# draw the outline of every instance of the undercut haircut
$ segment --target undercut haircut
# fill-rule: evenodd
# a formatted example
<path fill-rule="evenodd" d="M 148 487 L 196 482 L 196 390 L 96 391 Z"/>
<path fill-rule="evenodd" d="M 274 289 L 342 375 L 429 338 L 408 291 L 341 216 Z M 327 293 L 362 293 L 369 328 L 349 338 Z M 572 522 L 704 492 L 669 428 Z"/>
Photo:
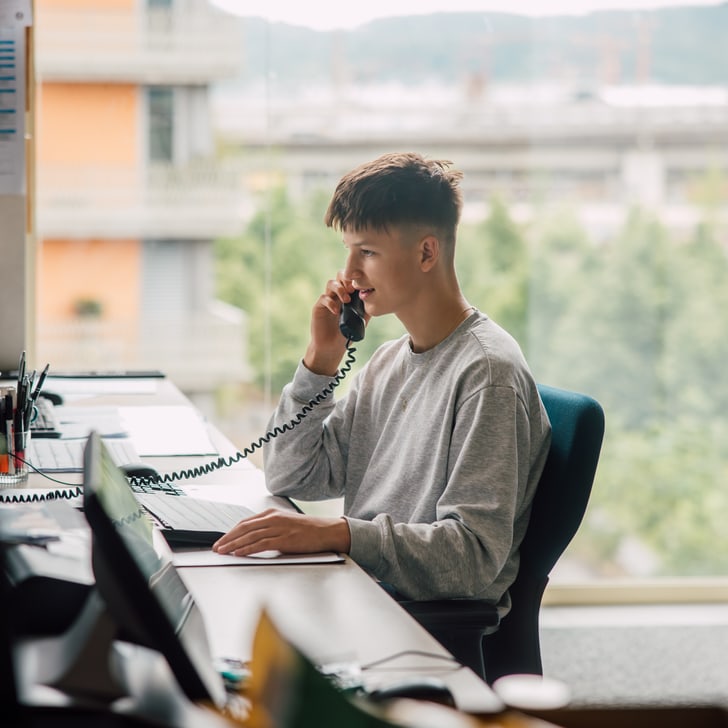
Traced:
<path fill-rule="evenodd" d="M 324 218 L 326 226 L 342 231 L 370 229 L 385 231 L 392 227 L 414 226 L 432 228 L 450 244 L 454 244 L 463 204 L 460 183 L 463 176 L 462 172 L 450 169 L 452 162 L 445 160 L 430 160 L 417 153 L 392 153 L 383 155 L 352 170 L 339 181 Z"/>

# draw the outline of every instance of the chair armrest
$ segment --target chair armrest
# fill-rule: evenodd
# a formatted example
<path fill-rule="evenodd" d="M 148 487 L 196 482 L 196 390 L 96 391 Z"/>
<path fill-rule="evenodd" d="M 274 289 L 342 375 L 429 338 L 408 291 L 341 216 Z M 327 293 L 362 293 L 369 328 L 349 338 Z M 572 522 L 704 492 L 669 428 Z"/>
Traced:
<path fill-rule="evenodd" d="M 493 631 L 500 623 L 499 613 L 495 605 L 485 600 L 469 599 L 442 599 L 421 601 L 415 600 L 399 600 L 400 605 L 421 624 L 426 628 L 445 628 L 449 630 L 482 630 L 483 633 Z"/>
<path fill-rule="evenodd" d="M 468 667 L 485 680 L 486 678 L 482 647 L 483 639 L 489 634 L 497 630 L 500 622 L 498 610 L 490 601 L 472 599 L 445 599 L 424 601 L 400 599 L 398 602 L 412 617 L 450 652 L 461 665 Z"/>

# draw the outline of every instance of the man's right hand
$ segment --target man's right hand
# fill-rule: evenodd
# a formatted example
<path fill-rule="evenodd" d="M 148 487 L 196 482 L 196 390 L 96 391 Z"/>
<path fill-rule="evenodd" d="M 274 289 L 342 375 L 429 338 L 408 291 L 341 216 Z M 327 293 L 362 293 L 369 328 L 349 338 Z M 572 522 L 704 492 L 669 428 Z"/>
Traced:
<path fill-rule="evenodd" d="M 317 374 L 333 376 L 337 373 L 339 365 L 346 349 L 346 340 L 339 330 L 338 321 L 342 304 L 350 301 L 354 288 L 351 281 L 345 279 L 340 271 L 336 278 L 327 282 L 325 291 L 317 300 L 312 310 L 311 323 L 311 337 L 303 361 L 304 365 L 311 371 Z"/>

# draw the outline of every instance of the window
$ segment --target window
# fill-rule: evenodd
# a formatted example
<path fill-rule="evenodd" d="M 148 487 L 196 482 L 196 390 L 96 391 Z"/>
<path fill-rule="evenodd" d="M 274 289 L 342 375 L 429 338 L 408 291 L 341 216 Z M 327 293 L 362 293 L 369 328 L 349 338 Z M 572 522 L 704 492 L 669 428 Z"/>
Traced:
<path fill-rule="evenodd" d="M 151 87 L 148 92 L 149 126 L 149 162 L 172 162 L 174 158 L 174 91 L 170 88 Z"/>
<path fill-rule="evenodd" d="M 305 14 L 282 24 L 228 15 L 206 1 L 89 3 L 37 0 L 39 126 L 38 133 L 38 353 L 57 368 L 156 366 L 208 404 L 223 390 L 225 407 L 209 412 L 243 447 L 259 435 L 275 397 L 305 348 L 311 302 L 341 262 L 340 241 L 320 222 L 329 196 L 341 173 L 386 150 L 409 149 L 452 160 L 465 174 L 466 207 L 457 250 L 461 282 L 470 301 L 515 334 L 540 381 L 590 393 L 601 401 L 607 413 L 607 435 L 588 516 L 555 580 L 584 582 L 722 576 L 728 571 L 728 498 L 721 487 L 728 469 L 727 289 L 728 269 L 728 94 L 725 89 L 727 6 L 688 1 L 675 6 L 600 3 L 614 12 L 536 16 L 545 4 L 534 1 L 460 14 L 452 3 L 417 8 L 365 24 L 312 29 L 311 24 L 336 21 L 332 6 L 290 5 Z M 377 320 L 358 351 L 361 362 L 383 341 L 402 332 L 396 320 Z"/>

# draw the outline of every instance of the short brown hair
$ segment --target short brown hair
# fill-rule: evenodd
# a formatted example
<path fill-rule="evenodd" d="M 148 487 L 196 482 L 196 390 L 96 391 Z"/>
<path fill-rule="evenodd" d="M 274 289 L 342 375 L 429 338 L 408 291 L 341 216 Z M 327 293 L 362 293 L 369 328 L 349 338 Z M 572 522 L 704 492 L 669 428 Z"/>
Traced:
<path fill-rule="evenodd" d="M 446 160 L 429 160 L 416 153 L 389 153 L 361 165 L 345 175 L 338 184 L 324 218 L 326 226 L 341 230 L 370 228 L 380 230 L 399 225 L 430 226 L 439 231 L 449 242 L 454 243 L 462 207 L 462 194 L 459 184 L 463 176 L 461 172 L 449 169 L 452 163 Z"/>

